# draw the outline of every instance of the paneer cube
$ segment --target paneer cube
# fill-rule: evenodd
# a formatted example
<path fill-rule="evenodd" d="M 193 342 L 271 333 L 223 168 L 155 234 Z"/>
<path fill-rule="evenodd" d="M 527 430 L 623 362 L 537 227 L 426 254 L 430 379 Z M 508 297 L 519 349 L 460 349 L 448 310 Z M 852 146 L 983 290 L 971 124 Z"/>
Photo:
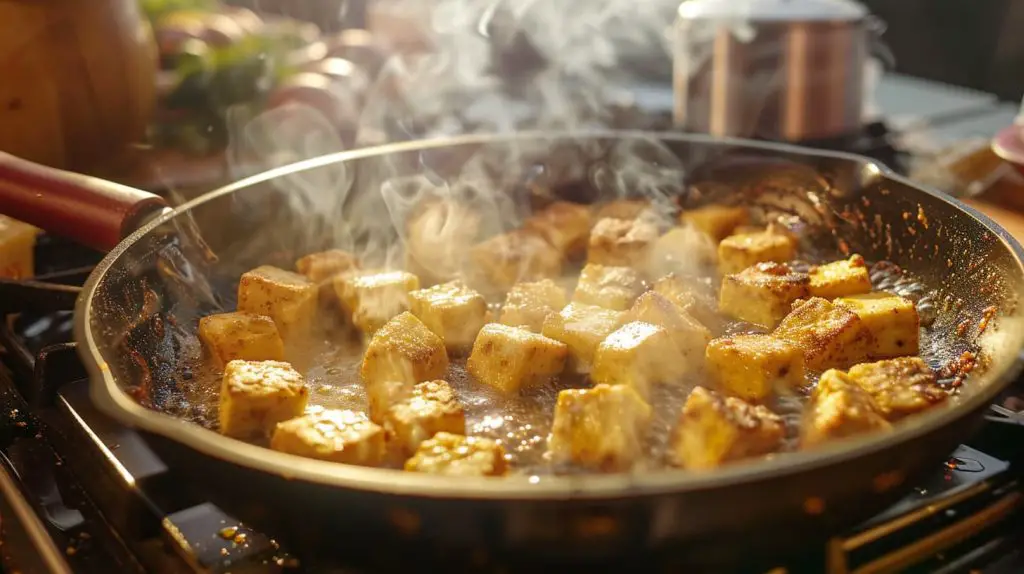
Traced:
<path fill-rule="evenodd" d="M 413 457 L 405 462 L 405 471 L 451 476 L 502 476 L 507 473 L 508 465 L 503 447 L 494 440 L 480 437 L 471 437 L 445 432 L 439 432 L 432 438 L 421 443 Z"/>
<path fill-rule="evenodd" d="M 429 329 L 442 338 L 447 348 L 453 350 L 466 348 L 472 344 L 475 337 L 485 323 L 487 310 L 487 303 L 483 296 L 470 288 L 460 279 L 409 293 L 412 311 Z"/>
<path fill-rule="evenodd" d="M 362 362 L 360 373 L 367 387 L 371 419 L 379 423 L 393 402 L 404 397 L 415 383 L 444 378 L 449 364 L 443 341 L 411 313 L 406 312 L 399 315 L 385 324 L 370 340 Z"/>
<path fill-rule="evenodd" d="M 264 361 L 262 360 L 279 361 L 284 359 L 283 343 L 275 324 L 269 317 L 246 312 L 231 312 L 211 315 L 201 318 L 198 327 L 198 336 L 212 359 L 222 366 L 233 360 Z"/>
<path fill-rule="evenodd" d="M 237 438 L 250 438 L 267 435 L 272 432 L 277 423 L 302 415 L 306 407 L 308 395 L 304 377 L 287 363 L 276 361 L 253 361 L 233 360 L 226 364 L 220 390 L 219 429 L 222 434 Z"/>
<path fill-rule="evenodd" d="M 516 284 L 508 293 L 501 311 L 500 322 L 507 325 L 521 327 L 534 332 L 540 332 L 546 317 L 552 313 L 556 313 L 567 304 L 565 290 L 550 279 L 545 279 L 540 281 L 520 283 Z"/>
<path fill-rule="evenodd" d="M 838 439 L 872 431 L 886 430 L 892 427 L 882 414 L 877 404 L 868 392 L 862 389 L 845 373 L 832 369 L 822 374 L 807 406 L 801 431 L 800 443 L 802 448 L 812 447 L 833 439 Z"/>
<path fill-rule="evenodd" d="M 718 248 L 719 270 L 722 275 L 735 274 L 758 263 L 767 262 L 774 262 L 783 263 L 793 259 L 796 255 L 797 243 L 795 238 L 782 228 L 772 225 L 763 231 L 729 236 L 720 242 Z"/>
<path fill-rule="evenodd" d="M 392 318 L 410 309 L 409 293 L 420 288 L 418 277 L 405 271 L 360 271 L 352 273 L 336 276 L 334 280 L 334 289 L 344 312 L 353 325 L 365 334 L 373 334 Z"/>
<path fill-rule="evenodd" d="M 358 259 L 350 253 L 339 249 L 332 249 L 326 251 L 309 254 L 297 260 L 296 265 L 297 271 L 318 285 L 329 284 L 335 276 L 359 269 Z"/>
<path fill-rule="evenodd" d="M 559 392 L 548 442 L 548 452 L 553 463 L 561 465 L 572 465 L 600 471 L 627 471 L 643 456 L 645 440 L 652 416 L 652 409 L 632 387 L 621 385 L 612 386 L 600 384 L 590 389 L 570 389 Z"/>
<path fill-rule="evenodd" d="M 649 292 L 640 296 L 624 317 L 624 322 L 640 321 L 659 326 L 667 332 L 682 356 L 682 364 L 689 370 L 701 366 L 704 361 L 705 349 L 711 339 L 710 331 L 685 311 L 670 302 L 667 298 L 656 292 Z"/>
<path fill-rule="evenodd" d="M 925 410 L 948 399 L 948 393 L 937 382 L 935 374 L 924 360 L 919 357 L 904 357 L 871 363 L 857 364 L 848 371 L 850 380 L 871 395 L 883 416 L 890 421 L 896 421 L 908 415 Z"/>
<path fill-rule="evenodd" d="M 699 230 L 689 227 L 675 227 L 657 239 L 651 249 L 645 270 L 649 277 L 660 277 L 672 273 L 680 273 L 691 276 L 700 277 L 712 276 L 715 272 L 717 261 L 716 244 Z"/>
<path fill-rule="evenodd" d="M 590 207 L 570 202 L 558 201 L 538 212 L 524 222 L 524 228 L 532 230 L 540 235 L 550 244 L 565 258 L 572 258 L 583 253 L 586 248 L 591 226 Z"/>
<path fill-rule="evenodd" d="M 691 312 L 694 308 L 696 304 L 696 298 L 692 290 L 682 278 L 675 274 L 667 274 L 653 283 L 651 291 L 661 295 L 681 310 L 687 312 Z"/>
<path fill-rule="evenodd" d="M 377 466 L 383 462 L 386 454 L 385 432 L 382 427 L 368 420 L 365 414 L 355 411 L 322 409 L 277 424 L 270 442 L 271 449 L 304 457 L 340 463 L 364 466 Z"/>
<path fill-rule="evenodd" d="M 568 356 L 568 348 L 562 342 L 519 328 L 496 323 L 483 326 L 476 340 L 466 366 L 468 372 L 479 382 L 507 394 L 512 394 L 546 381 L 563 370 Z"/>
<path fill-rule="evenodd" d="M 741 206 L 708 205 L 684 211 L 680 215 L 680 222 L 688 224 L 705 234 L 717 243 L 734 232 L 738 226 L 747 224 L 750 220 L 748 208 Z"/>
<path fill-rule="evenodd" d="M 733 318 L 753 323 L 768 328 L 776 326 L 790 311 L 794 302 L 809 295 L 810 280 L 806 274 L 794 272 L 788 265 L 780 263 L 759 263 L 736 274 L 724 276 L 719 295 L 719 308 L 721 312 Z"/>
<path fill-rule="evenodd" d="M 441 380 L 423 382 L 413 386 L 408 396 L 391 406 L 385 418 L 385 427 L 396 446 L 408 456 L 412 455 L 423 441 L 429 439 L 439 432 L 447 432 L 455 434 L 465 434 L 465 417 L 463 408 L 448 383 Z"/>
<path fill-rule="evenodd" d="M 493 237 L 474 246 L 470 252 L 470 259 L 488 285 L 494 288 L 505 290 L 511 287 L 517 282 L 557 277 L 561 274 L 562 264 L 562 257 L 559 251 L 536 233 L 528 230 L 517 230 L 512 232 Z"/>
<path fill-rule="evenodd" d="M 868 357 L 872 359 L 882 359 L 919 354 L 920 340 L 920 322 L 917 310 L 913 302 L 902 297 L 887 293 L 878 292 L 839 298 L 835 302 L 856 314 L 874 338 L 868 350 Z"/>
<path fill-rule="evenodd" d="M 628 309 L 639 295 L 644 292 L 644 283 L 638 272 L 629 267 L 615 267 L 589 263 L 582 269 L 572 301 L 622 311 Z"/>
<path fill-rule="evenodd" d="M 313 324 L 317 312 L 318 290 L 316 285 L 304 276 L 270 266 L 261 266 L 242 275 L 238 287 L 237 310 L 268 316 L 274 321 L 282 337 L 286 340 L 308 334 Z"/>
<path fill-rule="evenodd" d="M 803 351 L 806 369 L 815 371 L 848 366 L 864 360 L 868 350 L 873 344 L 873 337 L 859 317 L 848 309 L 821 298 L 812 298 L 795 303 L 792 312 L 786 316 L 774 332 L 773 336 L 793 343 Z"/>
<path fill-rule="evenodd" d="M 712 340 L 706 351 L 708 370 L 720 389 L 726 393 L 748 401 L 758 402 L 764 400 L 777 391 L 790 391 L 804 385 L 804 358 L 802 352 L 792 343 L 766 335 L 740 335 Z"/>
<path fill-rule="evenodd" d="M 690 368 L 673 340 L 663 328 L 649 323 L 635 321 L 624 325 L 609 335 L 596 349 L 591 379 L 597 384 L 624 385 L 632 387 L 645 399 L 649 397 L 651 385 L 662 383 L 678 383 Z"/>
<path fill-rule="evenodd" d="M 588 244 L 588 262 L 611 266 L 633 267 L 641 269 L 646 266 L 651 249 L 659 236 L 657 228 L 653 223 L 639 219 L 626 220 L 622 219 L 605 218 L 597 222 L 591 232 Z"/>
<path fill-rule="evenodd" d="M 872 287 L 867 266 L 863 258 L 859 255 L 853 255 L 849 258 L 814 267 L 810 273 L 810 292 L 811 296 L 833 299 L 837 297 L 867 293 L 871 291 Z"/>
<path fill-rule="evenodd" d="M 623 313 L 596 306 L 577 303 L 571 303 L 557 313 L 550 314 L 545 320 L 542 330 L 543 335 L 566 344 L 571 358 L 570 367 L 574 372 L 585 373 L 590 371 L 594 355 L 599 344 L 622 324 Z"/>
<path fill-rule="evenodd" d="M 595 222 L 607 218 L 626 220 L 632 220 L 640 217 L 651 208 L 651 202 L 647 199 L 620 199 L 607 202 L 599 206 L 596 211 L 593 220 Z"/>
<path fill-rule="evenodd" d="M 414 212 L 407 217 L 405 244 L 405 269 L 420 276 L 424 282 L 430 284 L 444 282 L 456 278 L 462 273 L 471 248 L 477 241 L 482 225 L 482 213 L 471 204 L 452 198 L 427 200 L 414 208 Z"/>
<path fill-rule="evenodd" d="M 763 406 L 750 404 L 736 397 L 723 397 L 698 385 L 689 395 L 683 407 L 670 446 L 670 456 L 677 466 L 694 470 L 710 469 L 735 461 L 770 454 L 780 447 L 785 434 L 785 425 L 783 419 Z"/>
<path fill-rule="evenodd" d="M 24 279 L 34 276 L 34 248 L 39 230 L 33 226 L 0 214 L 0 278 L 13 279 Z"/>

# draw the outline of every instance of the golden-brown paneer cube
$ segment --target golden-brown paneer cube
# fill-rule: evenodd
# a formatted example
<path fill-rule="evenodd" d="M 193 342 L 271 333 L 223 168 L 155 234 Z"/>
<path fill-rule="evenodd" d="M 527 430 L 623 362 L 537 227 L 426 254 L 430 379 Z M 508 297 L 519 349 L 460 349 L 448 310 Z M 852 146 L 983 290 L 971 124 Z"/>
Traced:
<path fill-rule="evenodd" d="M 277 423 L 302 415 L 306 407 L 308 395 L 304 377 L 287 363 L 276 361 L 254 361 L 232 360 L 225 367 L 220 392 L 219 425 L 221 434 L 237 438 L 250 438 L 270 434 Z"/>
<path fill-rule="evenodd" d="M 597 384 L 624 385 L 632 387 L 645 399 L 650 396 L 650 386 L 660 383 L 678 383 L 690 368 L 673 340 L 663 328 L 649 323 L 636 321 L 624 325 L 609 335 L 596 349 L 591 379 Z"/>
<path fill-rule="evenodd" d="M 654 282 L 651 289 L 654 292 L 661 295 L 681 310 L 687 312 L 691 312 L 694 308 L 696 304 L 696 298 L 691 289 L 682 278 L 674 274 L 668 274 Z"/>
<path fill-rule="evenodd" d="M 690 276 L 703 277 L 710 276 L 715 273 L 717 261 L 716 244 L 699 230 L 689 227 L 675 227 L 657 239 L 652 247 L 645 270 L 649 277 L 660 277 L 673 273 L 682 273 Z"/>
<path fill-rule="evenodd" d="M 39 230 L 33 226 L 0 214 L 0 278 L 15 279 L 23 279 L 34 276 L 34 248 Z"/>
<path fill-rule="evenodd" d="M 601 471 L 628 471 L 643 455 L 644 441 L 652 416 L 652 409 L 632 387 L 621 385 L 608 385 L 600 384 L 588 389 L 570 389 L 559 392 L 548 442 L 548 452 L 553 463 L 563 465 L 573 465 Z"/>
<path fill-rule="evenodd" d="M 556 313 L 566 305 L 566 294 L 563 288 L 550 279 L 545 279 L 535 282 L 517 283 L 508 293 L 501 311 L 500 322 L 507 325 L 521 327 L 534 332 L 540 332 L 546 317 L 552 313 Z"/>
<path fill-rule="evenodd" d="M 670 302 L 667 298 L 656 292 L 651 291 L 640 296 L 624 317 L 625 322 L 641 321 L 659 326 L 667 332 L 682 356 L 682 362 L 688 369 L 698 367 L 704 363 L 705 348 L 711 340 L 710 331 L 685 311 Z"/>
<path fill-rule="evenodd" d="M 367 386 L 371 419 L 379 423 L 394 400 L 399 400 L 416 383 L 444 378 L 449 364 L 443 341 L 411 313 L 406 312 L 399 315 L 388 322 L 371 338 L 362 362 L 360 374 Z"/>
<path fill-rule="evenodd" d="M 802 448 L 813 447 L 829 440 L 842 438 L 873 431 L 891 428 L 871 395 L 856 385 L 846 373 L 832 369 L 822 374 L 806 408 L 800 441 Z"/>
<path fill-rule="evenodd" d="M 792 343 L 766 335 L 739 335 L 712 340 L 707 347 L 706 353 L 708 370 L 720 389 L 726 393 L 749 401 L 760 402 L 779 390 L 787 391 L 801 387 L 804 383 L 804 360 L 802 352 Z"/>
<path fill-rule="evenodd" d="M 409 296 L 411 304 L 411 312 L 419 318 L 428 328 L 444 340 L 447 348 L 451 350 L 463 349 L 471 346 L 475 337 L 484 324 L 487 311 L 487 303 L 483 296 L 470 288 L 459 279 L 450 282 L 411 292 Z"/>
<path fill-rule="evenodd" d="M 867 266 L 862 256 L 854 254 L 850 258 L 814 267 L 810 273 L 810 292 L 811 296 L 833 299 L 837 297 L 867 293 L 871 290 L 871 283 Z"/>
<path fill-rule="evenodd" d="M 705 234 L 717 242 L 727 237 L 735 231 L 737 227 L 747 224 L 750 218 L 748 208 L 741 206 L 708 205 L 699 208 L 683 211 L 680 215 L 680 223 L 687 223 Z"/>
<path fill-rule="evenodd" d="M 420 383 L 412 387 L 411 392 L 404 398 L 390 407 L 385 418 L 385 426 L 395 444 L 408 456 L 412 455 L 422 442 L 432 437 L 439 432 L 447 432 L 455 434 L 465 434 L 465 417 L 463 408 L 448 383 L 441 380 Z"/>
<path fill-rule="evenodd" d="M 870 359 L 883 359 L 918 354 L 920 342 L 920 322 L 918 313 L 913 302 L 900 296 L 880 292 L 837 298 L 837 304 L 847 308 L 858 316 L 872 336 L 872 340 L 867 352 Z"/>
<path fill-rule="evenodd" d="M 550 244 L 565 258 L 572 258 L 583 253 L 586 248 L 591 226 L 590 210 L 588 206 L 562 201 L 558 201 L 536 213 L 524 222 L 524 228 L 532 230 L 540 235 Z"/>
<path fill-rule="evenodd" d="M 948 393 L 937 382 L 935 374 L 921 357 L 904 357 L 883 361 L 855 365 L 847 372 L 851 381 L 871 395 L 883 415 L 890 421 L 896 421 L 908 415 L 925 410 L 948 399 Z"/>
<path fill-rule="evenodd" d="M 785 434 L 785 425 L 782 418 L 763 406 L 750 404 L 736 397 L 723 397 L 698 385 L 689 395 L 683 407 L 672 439 L 670 455 L 675 465 L 694 470 L 710 469 L 735 461 L 770 454 L 780 447 Z"/>
<path fill-rule="evenodd" d="M 644 292 L 644 283 L 638 272 L 629 267 L 622 267 L 606 266 L 593 263 L 589 263 L 582 269 L 572 301 L 622 311 L 628 309 L 639 295 Z"/>
<path fill-rule="evenodd" d="M 719 295 L 719 308 L 722 313 L 733 318 L 750 322 L 764 327 L 771 328 L 778 324 L 790 311 L 794 302 L 809 295 L 809 287 L 810 281 L 807 275 L 795 272 L 786 264 L 769 262 L 757 264 L 738 273 L 724 276 Z"/>
<path fill-rule="evenodd" d="M 803 352 L 806 368 L 813 371 L 821 371 L 831 368 L 845 367 L 862 361 L 873 342 L 873 338 L 857 315 L 846 308 L 832 303 L 823 298 L 812 298 L 794 303 L 791 313 L 785 317 L 774 332 L 773 336 L 791 342 Z"/>
<path fill-rule="evenodd" d="M 479 383 L 487 385 L 507 394 L 512 394 L 545 381 L 561 372 L 564 368 L 568 353 L 566 345 L 556 340 L 519 328 L 492 322 L 482 328 L 476 340 L 466 366 L 467 370 Z"/>
<path fill-rule="evenodd" d="M 335 276 L 359 269 L 358 259 L 350 253 L 339 249 L 332 249 L 326 251 L 309 254 L 297 260 L 296 268 L 299 273 L 305 276 L 311 281 L 319 285 L 330 283 Z"/>
<path fill-rule="evenodd" d="M 588 262 L 611 266 L 633 267 L 641 269 L 646 266 L 651 249 L 659 236 L 657 228 L 653 223 L 639 219 L 627 220 L 623 219 L 605 218 L 597 222 L 591 232 L 588 244 Z"/>
<path fill-rule="evenodd" d="M 470 254 L 471 261 L 490 287 L 507 290 L 517 282 L 557 277 L 561 274 L 562 264 L 562 257 L 558 250 L 536 233 L 528 230 L 518 230 L 495 236 L 472 247 Z"/>
<path fill-rule="evenodd" d="M 623 313 L 596 306 L 577 303 L 571 303 L 557 313 L 552 313 L 545 319 L 542 332 L 545 336 L 560 341 L 568 346 L 571 359 L 571 370 L 581 373 L 589 372 L 592 364 L 595 351 L 602 341 L 622 324 Z"/>
<path fill-rule="evenodd" d="M 377 466 L 383 462 L 386 454 L 385 432 L 382 427 L 370 421 L 364 413 L 348 410 L 320 409 L 302 416 L 278 423 L 273 433 L 270 444 L 271 449 L 304 457 L 340 463 L 364 466 Z"/>
<path fill-rule="evenodd" d="M 221 366 L 234 359 L 254 361 L 280 361 L 284 359 L 283 343 L 275 324 L 269 317 L 246 312 L 231 312 L 211 315 L 201 318 L 198 327 L 198 335 L 209 355 Z"/>
<path fill-rule="evenodd" d="M 317 312 L 318 290 L 316 285 L 304 276 L 271 266 L 261 266 L 242 275 L 238 287 L 237 310 L 268 316 L 274 321 L 281 335 L 285 340 L 307 334 L 312 326 Z"/>
<path fill-rule="evenodd" d="M 409 293 L 418 289 L 420 285 L 417 276 L 404 271 L 358 271 L 352 273 L 336 276 L 334 280 L 334 289 L 344 312 L 354 326 L 364 333 L 372 334 L 394 317 L 410 309 Z"/>
<path fill-rule="evenodd" d="M 504 448 L 494 440 L 480 437 L 471 437 L 445 432 L 439 432 L 432 438 L 421 443 L 413 457 L 405 462 L 405 471 L 451 476 L 502 476 L 507 473 L 508 467 Z"/>
<path fill-rule="evenodd" d="M 637 219 L 651 208 L 651 202 L 647 199 L 618 199 L 603 204 L 598 207 L 592 221 L 596 222 L 602 219 L 609 218 L 625 220 L 630 220 Z"/>
<path fill-rule="evenodd" d="M 783 263 L 793 259 L 796 255 L 797 243 L 794 237 L 782 228 L 772 225 L 763 231 L 729 236 L 720 242 L 718 248 L 719 269 L 722 276 L 737 273 L 758 263 L 767 262 L 774 262 Z"/>

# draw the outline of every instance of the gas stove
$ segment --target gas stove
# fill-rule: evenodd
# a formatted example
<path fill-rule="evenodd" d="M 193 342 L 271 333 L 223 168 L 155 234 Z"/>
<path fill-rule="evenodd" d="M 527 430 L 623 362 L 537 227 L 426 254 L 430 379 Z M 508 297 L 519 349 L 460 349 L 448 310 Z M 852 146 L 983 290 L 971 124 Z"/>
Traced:
<path fill-rule="evenodd" d="M 172 466 L 161 460 L 138 434 L 100 414 L 89 401 L 87 378 L 71 338 L 72 310 L 77 291 L 100 255 L 46 234 L 36 246 L 37 275 L 32 281 L 0 282 L 0 468 L 0 561 L 6 573 L 188 572 L 369 572 L 382 570 L 365 558 L 363 543 L 339 544 L 333 556 L 307 556 L 290 552 L 276 541 L 274 532 L 255 532 L 220 508 L 214 500 L 197 498 Z M 1001 402 L 993 406 L 985 430 L 957 450 L 901 502 L 866 523 L 788 563 L 751 565 L 750 571 L 854 573 L 887 572 L 1024 572 L 1024 452 L 1019 447 L 1024 431 L 1024 380 Z M 884 124 L 874 124 L 856 138 L 823 146 L 851 150 L 899 167 L 899 153 L 891 144 Z M 642 565 L 650 571 L 658 564 Z"/>

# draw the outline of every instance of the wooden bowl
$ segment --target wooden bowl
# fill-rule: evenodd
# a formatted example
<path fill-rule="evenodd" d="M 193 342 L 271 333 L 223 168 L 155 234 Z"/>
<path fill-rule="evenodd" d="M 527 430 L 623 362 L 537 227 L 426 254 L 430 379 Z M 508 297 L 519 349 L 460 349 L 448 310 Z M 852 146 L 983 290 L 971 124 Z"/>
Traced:
<path fill-rule="evenodd" d="M 89 171 L 143 137 L 155 104 L 157 55 L 150 28 L 135 0 L 30 0 L 0 3 L 0 149 L 36 162 L 77 171 Z"/>

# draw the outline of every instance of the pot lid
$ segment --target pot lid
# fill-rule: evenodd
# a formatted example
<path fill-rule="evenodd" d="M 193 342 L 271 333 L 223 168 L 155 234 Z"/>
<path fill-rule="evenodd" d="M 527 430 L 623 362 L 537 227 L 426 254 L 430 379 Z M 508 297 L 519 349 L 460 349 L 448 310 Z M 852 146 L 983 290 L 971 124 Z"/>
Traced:
<path fill-rule="evenodd" d="M 735 19 L 745 18 L 757 21 L 854 21 L 868 16 L 868 9 L 859 2 L 852 0 L 684 0 L 678 8 L 678 17 L 685 20 Z"/>

